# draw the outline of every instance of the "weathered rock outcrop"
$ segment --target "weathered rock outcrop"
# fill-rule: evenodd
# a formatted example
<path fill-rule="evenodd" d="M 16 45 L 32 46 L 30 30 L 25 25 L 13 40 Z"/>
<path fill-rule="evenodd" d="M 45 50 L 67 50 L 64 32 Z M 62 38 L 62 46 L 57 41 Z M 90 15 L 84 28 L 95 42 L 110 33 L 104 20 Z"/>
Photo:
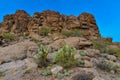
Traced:
<path fill-rule="evenodd" d="M 8 15 L 4 16 L 4 20 L 1 24 L 1 31 L 4 32 L 8 32 L 17 33 L 26 32 L 27 31 L 27 27 L 28 23 L 30 20 L 30 15 L 24 11 L 22 10 L 17 10 L 15 14 Z"/>
<path fill-rule="evenodd" d="M 49 10 L 44 11 L 39 13 L 39 12 L 34 13 L 33 17 L 30 17 L 30 15 L 24 11 L 22 10 L 17 10 L 15 14 L 7 15 L 4 17 L 4 21 L 0 24 L 0 32 L 7 32 L 18 33 L 16 34 L 26 32 L 28 31 L 31 35 L 31 33 L 37 33 L 38 35 L 39 30 L 43 27 L 49 27 L 51 28 L 53 32 L 61 32 L 63 28 L 64 29 L 77 29 L 75 28 L 82 30 L 84 35 L 87 36 L 96 36 L 96 37 L 100 36 L 99 32 L 95 19 L 93 15 L 88 13 L 83 13 L 77 17 L 72 15 L 70 16 L 63 15 L 58 12 L 53 11 Z"/>
<path fill-rule="evenodd" d="M 28 29 L 30 33 L 33 32 L 37 33 L 40 28 L 43 27 L 51 27 L 53 31 L 60 31 L 62 29 L 63 25 L 63 20 L 64 22 L 62 15 L 61 15 L 57 12 L 48 10 L 40 13 L 37 13 L 39 12 L 34 13 L 34 15 L 32 19 L 29 23 L 28 25 Z"/>
<path fill-rule="evenodd" d="M 80 28 L 82 28 L 85 34 L 86 35 L 90 36 L 88 35 L 95 36 L 100 36 L 99 32 L 95 19 L 93 15 L 85 12 L 86 13 L 83 13 L 80 15 L 78 17 L 80 24 Z"/>

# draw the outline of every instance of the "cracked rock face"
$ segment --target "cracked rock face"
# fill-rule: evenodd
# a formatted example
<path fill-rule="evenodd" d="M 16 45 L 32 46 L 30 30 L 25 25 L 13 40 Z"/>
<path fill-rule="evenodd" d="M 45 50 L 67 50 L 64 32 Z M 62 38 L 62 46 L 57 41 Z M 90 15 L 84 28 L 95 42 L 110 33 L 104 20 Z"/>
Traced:
<path fill-rule="evenodd" d="M 96 25 L 96 21 L 93 15 L 85 12 L 81 14 L 77 17 L 72 15 L 69 16 L 63 15 L 58 12 L 53 11 L 49 10 L 44 11 L 42 12 L 38 12 L 34 13 L 33 17 L 32 17 L 26 12 L 22 10 L 17 10 L 15 14 L 8 15 L 4 16 L 4 20 L 1 24 L 0 22 L 0 32 L 10 32 L 18 34 L 26 32 L 29 32 L 29 34 L 35 33 L 38 34 L 39 30 L 43 27 L 49 27 L 51 28 L 53 32 L 61 32 L 62 29 L 80 29 L 82 30 L 84 35 L 87 36 L 96 36 L 96 37 L 100 36 L 97 24 Z"/>

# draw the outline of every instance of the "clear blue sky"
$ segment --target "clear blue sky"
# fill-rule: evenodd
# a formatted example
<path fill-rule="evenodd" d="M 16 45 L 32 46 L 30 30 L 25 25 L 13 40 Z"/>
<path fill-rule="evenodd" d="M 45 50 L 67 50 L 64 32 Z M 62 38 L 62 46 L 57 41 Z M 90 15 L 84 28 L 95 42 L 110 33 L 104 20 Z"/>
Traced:
<path fill-rule="evenodd" d="M 76 16 L 77 16 L 83 12 L 87 12 L 92 13 L 95 17 L 100 30 L 101 35 L 104 37 L 112 37 L 114 42 L 115 41 L 120 42 L 120 0 L 1 0 L 0 3 L 0 22 L 2 22 L 3 18 L 4 15 L 8 14 L 15 13 L 16 10 L 23 10 L 27 11 L 30 15 L 33 15 L 34 12 L 40 12 L 44 10 L 51 9 L 49 10 L 54 10 L 60 12 L 62 14 L 70 15 L 72 14 Z"/>

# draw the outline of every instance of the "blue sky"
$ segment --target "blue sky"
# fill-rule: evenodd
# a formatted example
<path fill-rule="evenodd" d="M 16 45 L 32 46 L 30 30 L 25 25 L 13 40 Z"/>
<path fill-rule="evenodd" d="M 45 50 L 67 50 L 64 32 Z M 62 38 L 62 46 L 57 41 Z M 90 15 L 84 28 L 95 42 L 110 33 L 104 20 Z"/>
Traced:
<path fill-rule="evenodd" d="M 57 11 L 61 13 L 62 14 L 70 15 L 72 14 L 76 16 L 77 16 L 83 12 L 87 12 L 91 13 L 95 16 L 98 26 L 100 30 L 101 35 L 104 37 L 112 37 L 113 39 L 113 41 L 117 42 L 119 41 L 120 43 L 120 0 L 2 0 L 0 3 L 0 22 L 2 22 L 3 18 L 4 15 L 9 14 L 15 13 L 16 10 L 24 10 L 30 14 L 32 16 L 34 12 L 40 12 L 44 10 L 48 10 L 48 9 Z"/>

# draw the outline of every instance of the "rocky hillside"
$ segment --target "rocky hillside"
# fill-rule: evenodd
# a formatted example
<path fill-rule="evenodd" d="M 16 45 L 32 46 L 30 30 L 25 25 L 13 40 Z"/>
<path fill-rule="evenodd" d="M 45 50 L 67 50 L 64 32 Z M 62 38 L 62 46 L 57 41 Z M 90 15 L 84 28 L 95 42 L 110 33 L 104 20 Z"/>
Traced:
<path fill-rule="evenodd" d="M 57 12 L 48 10 L 44 11 L 39 13 L 39 12 L 34 13 L 34 14 L 35 15 L 31 16 L 26 12 L 22 10 L 17 10 L 15 14 L 8 15 L 4 16 L 4 20 L 0 25 L 0 32 L 9 32 L 13 33 L 18 34 L 25 32 L 29 32 L 29 34 L 36 33 L 38 34 L 39 30 L 44 27 L 50 27 L 52 30 L 53 31 L 61 32 L 63 28 L 64 29 L 82 29 L 84 34 L 84 35 L 89 36 L 98 36 L 96 37 L 100 36 L 97 24 L 96 23 L 94 16 L 92 14 L 86 13 L 87 12 L 81 14 L 77 17 L 72 15 L 70 16 L 63 15 Z"/>
<path fill-rule="evenodd" d="M 37 12 L 32 16 L 31 16 L 26 12 L 22 10 L 17 10 L 15 14 L 12 14 L 4 16 L 4 20 L 0 24 L 0 80 L 120 80 L 120 44 L 118 43 L 114 43 L 112 42 L 112 38 L 105 38 L 101 37 L 96 21 L 93 15 L 85 12 L 76 17 L 77 16 L 70 15 L 72 16 L 67 16 L 54 11 L 48 10 L 41 12 Z"/>

